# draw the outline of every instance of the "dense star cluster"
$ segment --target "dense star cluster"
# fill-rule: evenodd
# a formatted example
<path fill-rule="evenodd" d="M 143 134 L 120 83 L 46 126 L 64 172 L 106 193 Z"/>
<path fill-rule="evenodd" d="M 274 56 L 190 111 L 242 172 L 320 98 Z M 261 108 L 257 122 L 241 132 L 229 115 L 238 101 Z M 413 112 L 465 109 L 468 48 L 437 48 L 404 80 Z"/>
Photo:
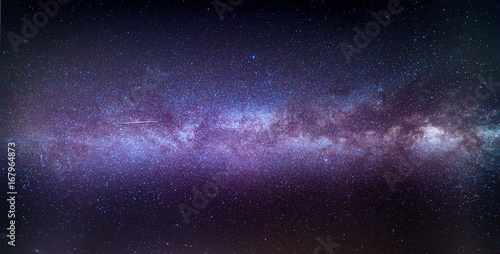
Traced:
<path fill-rule="evenodd" d="M 0 253 L 43 253 L 238 253 L 492 253 L 500 247 L 499 218 L 500 87 L 498 15 L 500 5 L 491 0 L 482 5 L 463 1 L 452 4 L 402 0 L 362 1 L 272 1 L 168 1 L 164 3 L 124 1 L 44 1 L 40 3 L 7 3 L 3 8 L 2 37 L 1 103 L 2 145 L 16 143 L 16 246 L 8 246 L 3 230 Z"/>
<path fill-rule="evenodd" d="M 267 162 L 279 166 L 294 156 L 297 163 L 315 163 L 320 161 L 342 163 L 348 163 L 353 160 L 362 159 L 367 163 L 380 161 L 383 156 L 397 150 L 404 149 L 419 156 L 422 160 L 435 156 L 448 159 L 445 155 L 452 156 L 453 160 L 464 161 L 471 154 L 483 147 L 484 143 L 490 143 L 497 139 L 498 126 L 472 126 L 464 128 L 457 127 L 456 122 L 460 120 L 447 115 L 442 109 L 427 115 L 416 112 L 407 115 L 397 112 L 398 108 L 389 108 L 381 98 L 379 103 L 372 101 L 377 99 L 371 98 L 358 102 L 352 102 L 342 105 L 335 99 L 326 99 L 322 101 L 305 105 L 285 105 L 278 108 L 251 106 L 243 108 L 236 108 L 209 106 L 197 107 L 188 113 L 165 109 L 148 109 L 152 116 L 145 119 L 131 119 L 127 121 L 113 116 L 105 116 L 106 120 L 92 124 L 68 120 L 63 112 L 60 120 L 52 120 L 45 122 L 43 117 L 36 116 L 19 120 L 36 122 L 40 128 L 34 130 L 30 129 L 23 133 L 28 149 L 32 149 L 40 154 L 28 157 L 40 158 L 39 162 L 55 169 L 61 167 L 53 167 L 53 163 L 64 163 L 58 160 L 50 160 L 57 155 L 68 159 L 64 166 L 74 168 L 87 160 L 100 160 L 104 162 L 114 156 L 120 164 L 143 159 L 150 160 L 159 160 L 163 158 L 186 157 L 193 159 L 201 157 L 216 161 L 223 160 L 235 165 Z M 66 123 L 59 129 L 53 130 L 53 122 Z M 122 111 L 121 107 L 106 110 Z M 115 113 L 105 111 L 103 115 Z M 29 112 L 29 108 L 21 110 Z"/>
<path fill-rule="evenodd" d="M 168 99 L 151 91 L 129 98 L 102 94 L 99 99 L 105 102 L 94 112 L 86 112 L 83 118 L 71 119 L 74 101 L 62 101 L 70 105 L 55 115 L 48 111 L 37 114 L 40 109 L 32 105 L 43 105 L 48 102 L 34 100 L 25 107 L 20 107 L 18 119 L 23 123 L 35 122 L 39 128 L 33 129 L 31 124 L 27 124 L 19 130 L 33 161 L 51 168 L 58 174 L 71 171 L 90 161 L 116 164 L 155 161 L 209 160 L 215 162 L 223 162 L 232 166 L 271 164 L 278 167 L 287 165 L 292 157 L 294 163 L 303 165 L 330 164 L 349 166 L 356 164 L 379 164 L 383 159 L 396 151 L 403 150 L 422 161 L 435 159 L 458 165 L 492 149 L 492 145 L 498 138 L 498 126 L 478 122 L 485 117 L 494 118 L 499 113 L 476 109 L 474 113 L 471 105 L 452 98 L 467 98 L 462 86 L 480 86 L 475 79 L 455 81 L 453 91 L 448 90 L 443 82 L 421 81 L 411 81 L 393 95 L 387 95 L 380 90 L 373 92 L 363 90 L 346 95 L 325 95 L 309 100 L 286 101 L 274 106 L 249 104 L 243 105 L 225 104 L 213 98 L 204 104 L 181 107 L 172 106 Z M 157 105 L 150 100 L 164 102 Z M 498 86 L 498 82 L 493 82 L 491 87 Z M 86 121 L 94 117 L 100 120 Z M 54 129 L 54 123 L 61 125 Z M 143 84 L 137 88 L 145 89 Z M 475 105 L 482 108 L 486 105 Z"/>

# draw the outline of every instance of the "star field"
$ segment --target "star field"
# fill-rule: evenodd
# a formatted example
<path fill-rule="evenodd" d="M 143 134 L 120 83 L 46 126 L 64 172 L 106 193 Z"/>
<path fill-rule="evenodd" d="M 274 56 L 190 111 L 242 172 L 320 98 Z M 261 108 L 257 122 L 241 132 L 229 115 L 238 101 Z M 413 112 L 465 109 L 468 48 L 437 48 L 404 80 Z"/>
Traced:
<path fill-rule="evenodd" d="M 365 23 L 377 21 L 369 11 L 391 9 L 385 1 L 276 1 L 272 2 L 244 1 L 225 12 L 222 20 L 210 1 L 174 1 L 165 3 L 122 1 L 101 2 L 75 1 L 60 5 L 57 13 L 26 43 L 19 43 L 17 53 L 6 35 L 10 32 L 22 35 L 23 14 L 30 20 L 40 8 L 36 2 L 5 4 L 2 9 L 1 99 L 2 144 L 16 142 L 17 155 L 16 247 L 9 246 L 5 237 L 0 239 L 6 253 L 412 253 L 493 253 L 500 245 L 498 192 L 500 124 L 498 97 L 500 89 L 498 20 L 499 4 L 488 0 L 484 5 L 462 1 L 453 4 L 422 1 L 398 1 L 403 9 L 363 48 L 356 27 L 365 31 Z M 347 58 L 340 44 L 345 43 L 361 49 Z"/>

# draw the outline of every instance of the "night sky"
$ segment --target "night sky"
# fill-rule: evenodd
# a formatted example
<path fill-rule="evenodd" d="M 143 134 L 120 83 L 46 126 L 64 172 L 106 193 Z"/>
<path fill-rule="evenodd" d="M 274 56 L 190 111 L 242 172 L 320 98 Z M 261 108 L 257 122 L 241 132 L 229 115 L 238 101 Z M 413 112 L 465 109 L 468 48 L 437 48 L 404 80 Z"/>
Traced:
<path fill-rule="evenodd" d="M 494 0 L 476 1 L 344 0 L 282 1 L 224 0 L 214 1 L 116 1 L 41 0 L 58 4 L 43 8 L 35 0 L 1 2 L 0 106 L 1 172 L 0 253 L 168 253 L 177 254 L 426 253 L 500 253 L 500 3 Z M 15 211 L 15 246 L 9 246 L 8 157 L 8 143 L 15 143 L 16 196 Z"/>

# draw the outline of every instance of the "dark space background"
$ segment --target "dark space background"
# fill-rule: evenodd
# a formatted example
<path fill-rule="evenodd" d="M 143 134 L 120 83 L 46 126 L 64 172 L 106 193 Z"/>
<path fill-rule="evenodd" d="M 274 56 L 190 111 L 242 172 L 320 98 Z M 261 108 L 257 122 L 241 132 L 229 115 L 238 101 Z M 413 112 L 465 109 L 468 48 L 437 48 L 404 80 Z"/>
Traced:
<path fill-rule="evenodd" d="M 355 26 L 363 30 L 366 23 L 374 20 L 369 11 L 387 9 L 388 0 L 366 1 L 244 1 L 220 18 L 210 1 L 71 1 L 60 8 L 27 44 L 19 44 L 17 54 L 8 39 L 9 32 L 21 35 L 22 17 L 32 18 L 40 9 L 36 1 L 1 1 L 0 134 L 5 151 L 9 142 L 16 142 L 16 247 L 7 245 L 7 196 L 0 204 L 0 253 L 259 253 L 314 253 L 320 238 L 339 244 L 331 253 L 497 253 L 500 246 L 499 150 L 500 132 L 499 99 L 500 91 L 500 4 L 496 1 L 399 1 L 404 11 L 391 17 L 391 22 L 347 63 L 340 46 L 343 42 L 354 46 Z M 201 191 L 210 183 L 217 183 L 218 193 L 186 223 L 178 205 L 194 206 L 194 188 Z M 7 153 L 2 157 L 1 192 L 7 193 Z M 391 186 L 390 174 L 402 176 L 398 168 L 410 173 Z M 477 98 L 472 105 L 467 98 Z M 330 253 L 323 248 L 317 253 Z"/>

